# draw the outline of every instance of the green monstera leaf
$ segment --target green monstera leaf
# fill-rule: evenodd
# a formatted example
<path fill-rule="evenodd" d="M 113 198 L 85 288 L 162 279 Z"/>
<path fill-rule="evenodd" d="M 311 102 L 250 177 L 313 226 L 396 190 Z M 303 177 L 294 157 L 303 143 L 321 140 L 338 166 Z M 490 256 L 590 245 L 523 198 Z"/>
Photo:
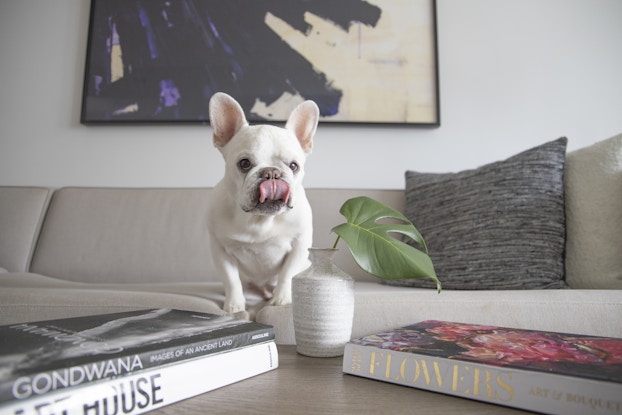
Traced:
<path fill-rule="evenodd" d="M 358 265 L 364 270 L 379 278 L 384 279 L 428 278 L 435 280 L 439 293 L 441 289 L 441 284 L 437 277 L 431 260 L 427 253 L 427 247 L 423 238 L 419 232 L 414 226 L 402 213 L 368 197 L 357 197 L 346 201 L 339 211 L 348 221 L 331 229 L 338 235 L 335 247 L 340 239 L 344 240 Z M 396 234 L 405 236 L 416 242 L 422 250 L 416 248 L 396 238 Z"/>

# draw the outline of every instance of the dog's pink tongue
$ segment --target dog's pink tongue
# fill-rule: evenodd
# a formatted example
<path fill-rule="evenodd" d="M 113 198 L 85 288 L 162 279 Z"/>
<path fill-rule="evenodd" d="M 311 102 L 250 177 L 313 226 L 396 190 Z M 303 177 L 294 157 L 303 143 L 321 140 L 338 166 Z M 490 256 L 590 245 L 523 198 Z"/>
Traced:
<path fill-rule="evenodd" d="M 263 182 L 259 185 L 260 195 L 259 202 L 263 203 L 267 200 L 282 200 L 286 203 L 288 202 L 290 195 L 290 188 L 284 181 L 276 179 L 270 179 Z"/>

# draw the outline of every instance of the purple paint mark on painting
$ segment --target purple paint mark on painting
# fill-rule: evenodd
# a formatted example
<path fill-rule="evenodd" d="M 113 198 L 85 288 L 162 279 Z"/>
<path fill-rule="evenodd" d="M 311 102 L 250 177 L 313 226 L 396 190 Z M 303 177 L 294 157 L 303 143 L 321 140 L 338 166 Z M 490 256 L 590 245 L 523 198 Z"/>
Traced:
<path fill-rule="evenodd" d="M 152 59 L 156 59 L 159 55 L 156 41 L 154 32 L 148 15 L 144 8 L 139 7 L 139 16 L 142 26 L 144 27 L 151 56 Z"/>
<path fill-rule="evenodd" d="M 233 50 L 223 39 L 218 31 L 216 24 L 210 19 L 208 17 L 208 23 L 211 30 L 214 35 L 215 39 L 217 39 L 219 42 L 224 51 L 230 55 L 234 55 Z"/>
<path fill-rule="evenodd" d="M 156 109 L 154 115 L 162 115 L 167 112 L 174 119 L 178 119 L 180 114 L 179 102 L 181 98 L 181 95 L 174 81 L 170 79 L 165 79 L 160 81 L 160 105 Z"/>
<path fill-rule="evenodd" d="M 111 44 L 114 45 L 120 45 L 118 33 L 116 29 L 116 24 L 113 23 L 112 26 L 112 31 Z"/>

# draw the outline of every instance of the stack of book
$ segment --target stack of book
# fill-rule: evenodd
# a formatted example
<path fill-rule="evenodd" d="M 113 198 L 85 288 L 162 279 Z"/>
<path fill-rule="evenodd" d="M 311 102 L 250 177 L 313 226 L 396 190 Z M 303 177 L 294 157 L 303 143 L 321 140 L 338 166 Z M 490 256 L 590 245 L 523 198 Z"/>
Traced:
<path fill-rule="evenodd" d="M 272 370 L 278 368 L 278 355 L 273 327 L 267 325 L 236 319 L 232 317 L 168 309 L 153 309 L 140 311 L 0 326 L 0 413 L 4 415 L 114 413 L 134 414 L 142 413 Z"/>
<path fill-rule="evenodd" d="M 507 328 L 502 327 L 429 320 L 401 328 L 353 340 L 345 346 L 343 369 L 345 373 L 461 397 L 550 414 L 601 414 L 605 415 L 622 414 L 622 339 Z"/>

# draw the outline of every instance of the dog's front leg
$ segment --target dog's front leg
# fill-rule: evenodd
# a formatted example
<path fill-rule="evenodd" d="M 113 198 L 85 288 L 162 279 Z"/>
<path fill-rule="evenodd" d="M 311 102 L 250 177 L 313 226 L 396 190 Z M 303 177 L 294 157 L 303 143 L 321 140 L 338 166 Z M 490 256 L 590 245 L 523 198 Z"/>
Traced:
<path fill-rule="evenodd" d="M 272 299 L 267 304 L 276 306 L 291 304 L 292 300 L 292 292 L 291 288 L 293 276 L 307 268 L 309 264 L 308 257 L 308 247 L 304 244 L 298 242 L 294 244 L 292 251 L 287 256 L 284 262 L 284 264 L 278 276 L 276 288 L 275 287 Z"/>
<path fill-rule="evenodd" d="M 223 308 L 225 312 L 239 316 L 244 317 L 241 313 L 245 313 L 246 309 L 245 298 L 242 283 L 240 279 L 237 260 L 223 249 L 223 247 L 214 242 L 211 246 L 215 269 L 219 274 L 223 280 L 225 292 L 225 302 Z"/>

